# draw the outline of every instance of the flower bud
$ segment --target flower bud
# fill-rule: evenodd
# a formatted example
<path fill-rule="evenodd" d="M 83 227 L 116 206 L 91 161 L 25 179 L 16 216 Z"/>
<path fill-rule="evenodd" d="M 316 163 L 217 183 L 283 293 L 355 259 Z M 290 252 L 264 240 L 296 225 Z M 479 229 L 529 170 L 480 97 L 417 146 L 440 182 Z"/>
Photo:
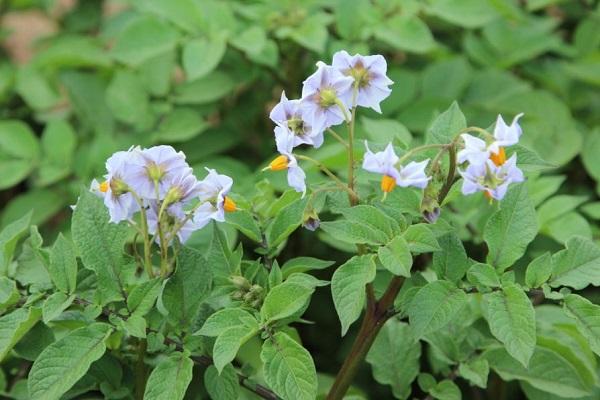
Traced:
<path fill-rule="evenodd" d="M 302 226 L 306 229 L 311 230 L 309 231 L 314 231 L 318 229 L 320 225 L 320 220 L 318 215 L 316 211 L 312 208 L 311 208 L 304 213 Z"/>
<path fill-rule="evenodd" d="M 233 285 L 238 289 L 246 291 L 250 290 L 251 285 L 250 284 L 248 280 L 244 277 L 242 276 L 237 275 L 230 277 L 230 280 Z"/>

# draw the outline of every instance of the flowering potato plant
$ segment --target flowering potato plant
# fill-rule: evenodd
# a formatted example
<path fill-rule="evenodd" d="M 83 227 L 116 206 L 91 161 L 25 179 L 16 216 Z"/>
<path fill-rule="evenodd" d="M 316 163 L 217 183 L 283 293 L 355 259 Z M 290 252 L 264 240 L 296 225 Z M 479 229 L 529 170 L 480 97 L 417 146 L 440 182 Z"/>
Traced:
<path fill-rule="evenodd" d="M 166 145 L 115 152 L 106 162 L 106 175 L 82 190 L 73 212 L 70 237 L 61 235 L 48 247 L 27 214 L 0 232 L 0 309 L 0 358 L 19 368 L 19 359 L 33 362 L 22 374 L 17 398 L 46 399 L 78 398 L 93 392 L 109 399 L 259 398 L 292 400 L 366 398 L 355 378 L 363 363 L 369 363 L 376 382 L 388 387 L 395 398 L 459 399 L 488 386 L 488 380 L 516 381 L 530 399 L 597 398 L 600 345 L 600 307 L 583 296 L 582 289 L 600 285 L 600 247 L 588 237 L 572 235 L 561 250 L 524 257 L 527 246 L 538 236 L 539 224 L 527 176 L 549 166 L 533 150 L 521 145 L 521 113 L 508 125 L 500 114 L 490 127 L 469 126 L 456 102 L 433 121 L 420 145 L 409 146 L 400 140 L 360 140 L 355 121 L 363 108 L 381 112 L 380 105 L 391 93 L 386 61 L 382 55 L 365 56 L 338 51 L 330 64 L 318 61 L 315 72 L 303 81 L 301 98 L 289 100 L 284 92 L 270 113 L 278 155 L 259 173 L 267 177 L 284 175 L 290 190 L 277 197 L 272 187 L 260 181 L 254 193 L 239 192 L 232 178 L 208 167 L 198 177 L 182 153 Z M 303 346 L 299 329 L 313 322 L 306 315 L 314 295 L 330 293 L 346 351 L 338 371 L 321 371 L 310 350 Z M 294 245 L 295 231 L 306 228 L 312 242 L 323 241 L 348 255 L 337 263 L 304 255 L 284 260 L 285 248 Z M 327 141 L 345 149 L 345 174 L 331 170 L 316 151 Z M 472 251 L 463 239 L 466 231 L 480 229 L 486 253 Z M 195 245 L 194 235 L 212 234 L 209 247 Z M 235 230 L 245 238 L 233 241 Z"/>

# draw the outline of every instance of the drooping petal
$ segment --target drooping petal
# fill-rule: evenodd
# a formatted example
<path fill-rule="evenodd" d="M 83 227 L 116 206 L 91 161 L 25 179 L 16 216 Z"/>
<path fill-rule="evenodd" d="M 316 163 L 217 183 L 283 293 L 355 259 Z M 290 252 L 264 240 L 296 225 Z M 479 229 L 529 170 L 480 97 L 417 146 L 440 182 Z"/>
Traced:
<path fill-rule="evenodd" d="M 401 166 L 400 168 L 398 177 L 396 179 L 398 186 L 405 187 L 411 186 L 423 189 L 427 186 L 429 181 L 431 178 L 426 175 L 425 169 L 429 161 L 429 159 L 419 162 L 410 162 L 405 166 Z"/>
<path fill-rule="evenodd" d="M 288 173 L 287 178 L 289 186 L 293 188 L 298 192 L 301 192 L 303 197 L 306 193 L 306 184 L 305 182 L 306 176 L 303 170 L 295 162 L 295 165 L 290 165 L 288 168 Z"/>
<path fill-rule="evenodd" d="M 489 157 L 489 150 L 487 149 L 487 145 L 485 141 L 481 139 L 471 135 L 467 134 L 462 134 L 461 137 L 464 141 L 465 147 L 457 153 L 457 159 L 458 163 L 462 163 L 466 161 L 473 164 L 484 164 Z"/>
<path fill-rule="evenodd" d="M 513 145 L 518 143 L 519 139 L 522 134 L 522 130 L 518 122 L 518 120 L 523 116 L 523 112 L 515 116 L 510 126 L 506 124 L 501 115 L 498 115 L 496 125 L 494 131 L 495 142 L 496 146 L 501 147 L 505 147 Z"/>
<path fill-rule="evenodd" d="M 398 172 L 394 165 L 398 163 L 399 158 L 396 154 L 391 143 L 388 144 L 384 150 L 376 153 L 374 153 L 369 149 L 367 141 L 365 141 L 366 152 L 363 159 L 362 168 L 370 172 L 387 175 L 396 178 Z"/>

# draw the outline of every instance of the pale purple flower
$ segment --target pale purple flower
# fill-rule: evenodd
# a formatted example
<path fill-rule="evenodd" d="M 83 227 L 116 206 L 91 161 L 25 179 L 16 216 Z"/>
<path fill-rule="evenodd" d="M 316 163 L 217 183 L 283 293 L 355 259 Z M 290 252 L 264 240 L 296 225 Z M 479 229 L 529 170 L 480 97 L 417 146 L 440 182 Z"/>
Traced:
<path fill-rule="evenodd" d="M 469 134 L 461 134 L 464 141 L 465 147 L 457 153 L 457 157 L 459 164 L 467 161 L 472 164 L 484 164 L 488 158 L 493 154 L 499 155 L 503 148 L 517 144 L 522 133 L 522 130 L 518 122 L 523 115 L 523 112 L 515 116 L 510 126 L 506 124 L 501 115 L 498 115 L 493 135 L 493 139 L 490 143 Z"/>
<path fill-rule="evenodd" d="M 410 186 L 419 188 L 423 189 L 427 186 L 429 181 L 432 178 L 427 176 L 425 170 L 430 159 L 427 159 L 419 162 L 412 161 L 404 166 L 400 166 L 399 173 L 398 177 L 396 179 L 396 183 L 401 187 L 406 187 Z"/>
<path fill-rule="evenodd" d="M 354 82 L 358 89 L 356 104 L 363 107 L 369 107 L 381 114 L 380 103 L 391 94 L 391 90 L 388 86 L 394 83 L 387 76 L 387 64 L 385 58 L 380 55 L 363 56 L 358 54 L 352 56 L 344 50 L 334 53 L 332 66 L 337 69 L 345 75 L 353 78 Z"/>
<path fill-rule="evenodd" d="M 383 151 L 374 153 L 369 149 L 367 140 L 365 142 L 366 152 L 363 159 L 362 168 L 370 172 L 381 174 L 397 179 L 399 175 L 399 171 L 397 170 L 396 165 L 399 161 L 399 157 L 396 155 L 391 143 L 389 143 Z"/>
<path fill-rule="evenodd" d="M 157 199 L 158 194 L 158 200 L 163 199 L 169 189 L 173 179 L 185 173 L 190 168 L 185 159 L 185 155 L 181 152 L 177 152 L 173 147 L 165 145 L 160 145 L 145 149 L 133 149 L 137 156 L 132 158 L 130 170 L 127 175 L 129 184 L 134 191 L 141 197 L 147 199 Z"/>
<path fill-rule="evenodd" d="M 140 207 L 134 196 L 131 192 L 131 188 L 126 181 L 131 160 L 135 158 L 131 151 L 120 151 L 113 154 L 106 162 L 107 173 L 105 176 L 105 182 L 98 185 L 98 191 L 103 194 L 104 205 L 108 208 L 110 216 L 110 222 L 117 223 L 124 220 L 130 220 Z"/>
<path fill-rule="evenodd" d="M 202 205 L 196 210 L 194 218 L 196 223 L 208 222 L 209 218 L 221 222 L 225 221 L 225 211 L 234 211 L 229 208 L 235 205 L 227 196 L 233 184 L 232 178 L 225 175 L 219 174 L 213 169 L 206 168 L 208 175 L 198 183 L 198 197 Z"/>
<path fill-rule="evenodd" d="M 303 82 L 302 97 L 302 101 L 313 121 L 323 121 L 323 129 L 342 123 L 350 114 L 349 110 L 352 105 L 352 90 L 353 78 L 344 75 L 337 69 L 318 61 L 317 66 L 317 71 L 310 76 Z"/>
<path fill-rule="evenodd" d="M 516 153 L 503 164 L 498 167 L 493 161 L 488 159 L 484 164 L 470 164 L 465 171 L 459 171 L 463 179 L 462 194 L 467 195 L 480 191 L 484 192 L 489 197 L 498 200 L 502 200 L 510 184 L 513 183 L 522 182 L 524 178 L 522 171 L 516 166 L 517 160 Z"/>
<path fill-rule="evenodd" d="M 305 180 L 306 176 L 303 170 L 299 166 L 296 158 L 292 153 L 294 138 L 289 132 L 283 129 L 277 130 L 275 131 L 277 151 L 283 156 L 287 157 L 287 180 L 290 187 L 294 188 L 297 192 L 301 192 L 303 197 L 306 192 L 306 185 Z"/>
<path fill-rule="evenodd" d="M 323 135 L 324 127 L 324 117 L 316 118 L 307 108 L 301 100 L 288 100 L 284 92 L 282 92 L 280 101 L 272 110 L 269 117 L 280 127 L 287 129 L 294 135 L 294 147 L 304 144 L 312 145 L 317 148 L 321 146 L 324 139 Z"/>
<path fill-rule="evenodd" d="M 173 176 L 168 190 L 163 201 L 167 201 L 170 205 L 174 203 L 180 206 L 182 206 L 187 203 L 192 199 L 199 195 L 201 188 L 200 184 L 194 175 L 192 168 L 188 168 L 185 170 L 181 170 L 179 175 Z"/>

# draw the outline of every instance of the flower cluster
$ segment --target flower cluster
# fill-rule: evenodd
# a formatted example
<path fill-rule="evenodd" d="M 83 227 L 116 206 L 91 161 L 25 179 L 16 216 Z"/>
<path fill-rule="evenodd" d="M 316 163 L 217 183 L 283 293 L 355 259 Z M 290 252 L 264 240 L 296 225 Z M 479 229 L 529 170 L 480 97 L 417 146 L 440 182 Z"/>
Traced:
<path fill-rule="evenodd" d="M 379 103 L 391 94 L 390 86 L 393 82 L 386 76 L 387 66 L 385 59 L 380 55 L 365 56 L 357 55 L 352 56 L 345 51 L 334 53 L 332 65 L 328 65 L 322 62 L 317 62 L 317 70 L 303 82 L 302 99 L 290 100 L 282 93 L 281 100 L 270 113 L 270 118 L 276 125 L 274 130 L 277 147 L 280 156 L 274 159 L 266 169 L 276 171 L 288 169 L 288 184 L 299 192 L 306 193 L 305 175 L 292 152 L 295 147 L 304 144 L 319 148 L 324 140 L 324 133 L 333 126 L 351 121 L 351 110 L 358 106 L 369 107 L 381 113 Z"/>
<path fill-rule="evenodd" d="M 501 200 L 504 196 L 510 184 L 524 181 L 523 172 L 517 166 L 517 156 L 515 152 L 508 160 L 506 156 L 505 147 L 517 144 L 522 133 L 518 120 L 524 114 L 518 114 L 513 120 L 510 126 L 506 124 L 502 117 L 498 116 L 493 135 L 484 140 L 468 134 L 461 135 L 464 142 L 464 149 L 458 152 L 457 157 L 459 164 L 467 161 L 468 165 L 464 171 L 459 171 L 463 179 L 462 193 L 466 195 L 482 191 L 487 198 Z"/>
<path fill-rule="evenodd" d="M 133 147 L 126 151 L 115 152 L 106 162 L 107 173 L 102 183 L 92 181 L 91 190 L 101 196 L 109 212 L 111 222 L 118 223 L 125 220 L 132 221 L 135 214 L 141 210 L 149 234 L 155 235 L 156 240 L 161 246 L 169 244 L 176 235 L 183 244 L 192 233 L 208 224 L 211 220 L 224 221 L 224 213 L 237 210 L 235 203 L 227 196 L 233 184 L 231 177 L 219 174 L 214 170 L 208 168 L 208 174 L 204 179 L 199 181 L 186 161 L 183 152 L 177 152 L 170 146 L 162 145 L 144 149 Z"/>

